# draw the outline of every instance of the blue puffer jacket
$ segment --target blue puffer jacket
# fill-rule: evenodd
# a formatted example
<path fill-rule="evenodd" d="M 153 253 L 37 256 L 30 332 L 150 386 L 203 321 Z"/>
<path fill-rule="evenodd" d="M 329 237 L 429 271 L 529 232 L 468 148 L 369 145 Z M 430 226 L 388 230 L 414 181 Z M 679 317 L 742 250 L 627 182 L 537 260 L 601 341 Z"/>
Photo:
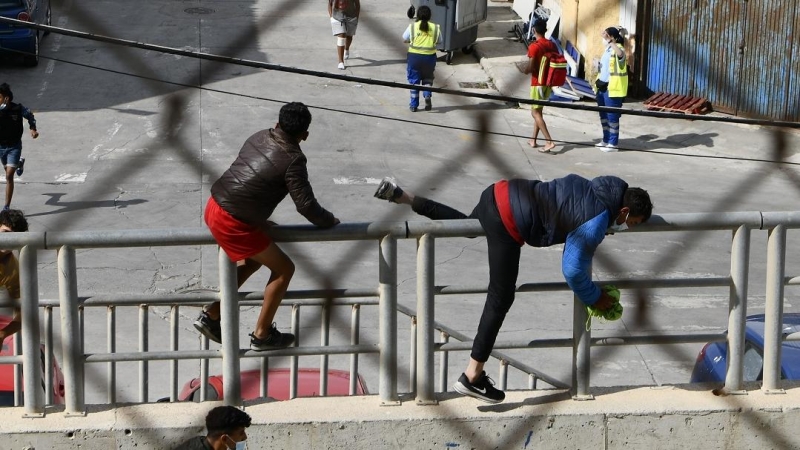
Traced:
<path fill-rule="evenodd" d="M 595 250 L 605 237 L 606 230 L 617 217 L 623 203 L 624 194 L 628 186 L 622 179 L 612 176 L 597 177 L 591 181 L 574 174 L 547 182 L 519 179 L 509 180 L 509 199 L 516 226 L 525 242 L 533 247 L 543 247 L 565 243 L 562 261 L 562 271 L 568 284 L 578 297 L 587 305 L 593 304 L 600 298 L 600 289 L 592 282 L 589 270 Z"/>

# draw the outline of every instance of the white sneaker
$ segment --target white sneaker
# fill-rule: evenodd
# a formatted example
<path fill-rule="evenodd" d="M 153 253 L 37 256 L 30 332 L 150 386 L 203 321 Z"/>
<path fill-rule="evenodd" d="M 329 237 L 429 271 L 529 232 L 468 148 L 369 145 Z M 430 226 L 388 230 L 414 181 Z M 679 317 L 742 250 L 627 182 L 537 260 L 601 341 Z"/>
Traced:
<path fill-rule="evenodd" d="M 345 68 L 346 68 L 344 63 L 342 62 L 340 62 L 337 67 L 338 67 L 339 70 L 345 70 Z"/>
<path fill-rule="evenodd" d="M 604 147 L 599 149 L 602 151 L 605 152 L 616 152 L 618 151 L 618 147 L 616 145 L 608 144 Z"/>
<path fill-rule="evenodd" d="M 609 145 L 604 141 L 602 141 L 594 145 L 597 148 L 601 148 L 601 149 Z"/>
<path fill-rule="evenodd" d="M 349 50 L 345 50 L 344 53 L 344 59 L 347 60 L 349 59 L 350 55 L 350 54 Z"/>

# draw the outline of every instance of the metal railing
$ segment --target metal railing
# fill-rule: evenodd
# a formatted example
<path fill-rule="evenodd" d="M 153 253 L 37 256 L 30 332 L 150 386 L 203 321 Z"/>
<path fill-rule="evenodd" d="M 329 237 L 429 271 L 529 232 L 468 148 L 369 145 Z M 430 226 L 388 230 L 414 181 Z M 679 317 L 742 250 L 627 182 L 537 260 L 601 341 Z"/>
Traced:
<path fill-rule="evenodd" d="M 75 249 L 203 245 L 215 245 L 207 229 L 3 233 L 0 237 L 0 248 L 19 248 L 22 322 L 21 339 L 16 340 L 21 356 L 0 357 L 0 363 L 22 364 L 24 384 L 24 415 L 30 417 L 43 416 L 45 404 L 53 401 L 52 382 L 53 308 L 60 308 L 66 414 L 83 414 L 85 410 L 85 364 L 106 362 L 109 378 L 108 403 L 115 403 L 116 362 L 139 361 L 140 401 L 147 401 L 148 361 L 170 360 L 170 399 L 177 399 L 177 360 L 201 359 L 201 399 L 207 399 L 208 359 L 221 358 L 224 378 L 224 399 L 227 404 L 241 405 L 240 358 L 262 358 L 261 394 L 266 395 L 267 356 L 290 356 L 292 361 L 291 396 L 297 396 L 297 357 L 320 354 L 321 374 L 327 369 L 327 355 L 351 354 L 351 394 L 355 392 L 359 354 L 379 353 L 379 398 L 383 405 L 398 404 L 397 379 L 397 312 L 410 316 L 412 328 L 410 383 L 418 404 L 434 404 L 434 353 L 440 351 L 439 391 L 446 391 L 448 353 L 452 351 L 467 351 L 472 347 L 468 337 L 434 320 L 434 296 L 486 293 L 485 286 L 435 286 L 434 259 L 435 239 L 479 236 L 484 233 L 476 220 L 342 224 L 324 231 L 310 226 L 283 226 L 275 229 L 275 241 L 292 242 L 371 240 L 378 241 L 378 289 L 348 289 L 289 291 L 283 304 L 292 306 L 292 332 L 299 333 L 299 306 L 309 305 L 325 307 L 351 305 L 351 345 L 330 346 L 327 337 L 330 325 L 330 310 L 322 310 L 321 347 L 294 347 L 265 353 L 239 349 L 239 307 L 261 304 L 261 293 L 238 294 L 235 264 L 219 251 L 220 293 L 168 294 L 121 294 L 78 297 Z M 783 286 L 800 284 L 800 277 L 785 277 L 786 229 L 800 228 L 800 212 L 743 212 L 653 216 L 648 223 L 635 228 L 633 232 L 704 230 L 732 230 L 730 277 L 622 279 L 607 280 L 620 288 L 730 287 L 728 333 L 700 334 L 592 337 L 586 326 L 586 310 L 575 298 L 572 338 L 497 342 L 492 356 L 500 360 L 500 387 L 505 389 L 508 365 L 529 374 L 529 387 L 535 388 L 537 379 L 562 388 L 567 385 L 499 352 L 503 349 L 573 347 L 572 392 L 575 399 L 592 398 L 589 389 L 590 346 L 690 343 L 728 340 L 729 355 L 725 390 L 734 393 L 742 390 L 742 378 L 751 230 L 768 229 L 766 316 L 763 391 L 780 392 L 780 357 Z M 208 349 L 208 341 L 203 337 L 200 350 L 179 350 L 177 343 L 179 308 L 187 305 L 196 306 L 221 299 L 221 324 L 224 340 L 220 351 Z M 397 303 L 397 239 L 417 239 L 417 303 L 415 311 Z M 83 344 L 83 310 L 88 307 L 107 307 L 108 352 L 85 354 Z M 137 352 L 116 353 L 116 307 L 139 306 L 139 347 Z M 59 300 L 38 299 L 37 253 L 41 248 L 58 251 Z M 170 305 L 170 351 L 148 351 L 148 307 Z M 377 345 L 359 343 L 359 308 L 362 304 L 379 306 L 379 337 Z M 43 309 L 45 332 L 45 391 L 37 386 L 42 370 L 39 345 L 39 307 Z M 520 284 L 518 292 L 566 291 L 570 288 L 563 282 Z M 321 394 L 326 392 L 326 377 L 321 375 Z M 435 331 L 442 333 L 442 342 L 435 343 Z M 448 342 L 451 337 L 463 342 Z M 366 298 L 378 296 L 377 302 Z M 12 306 L 7 300 L 1 306 Z"/>

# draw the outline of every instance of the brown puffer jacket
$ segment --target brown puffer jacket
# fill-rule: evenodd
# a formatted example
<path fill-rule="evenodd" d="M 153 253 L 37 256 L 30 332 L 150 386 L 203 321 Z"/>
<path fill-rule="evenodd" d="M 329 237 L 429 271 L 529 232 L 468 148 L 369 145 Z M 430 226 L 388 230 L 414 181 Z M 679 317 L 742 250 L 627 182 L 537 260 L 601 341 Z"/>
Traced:
<path fill-rule="evenodd" d="M 321 207 L 315 198 L 313 191 L 308 179 L 307 159 L 296 142 L 280 129 L 261 130 L 247 139 L 234 162 L 212 186 L 211 194 L 220 207 L 239 221 L 255 226 L 264 226 L 277 206 L 289 193 L 299 213 L 306 217 L 309 222 L 320 227 L 329 227 L 334 225 L 335 218 L 333 214 Z"/>

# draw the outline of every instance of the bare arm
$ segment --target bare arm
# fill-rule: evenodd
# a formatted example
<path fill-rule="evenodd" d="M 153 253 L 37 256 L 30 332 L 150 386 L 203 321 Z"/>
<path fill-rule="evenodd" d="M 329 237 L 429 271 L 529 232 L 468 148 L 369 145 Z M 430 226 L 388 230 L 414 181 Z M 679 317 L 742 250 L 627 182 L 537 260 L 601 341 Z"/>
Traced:
<path fill-rule="evenodd" d="M 14 311 L 14 315 L 12 321 L 7 324 L 6 327 L 0 330 L 0 348 L 4 340 L 8 337 L 20 331 L 21 327 L 20 309 L 15 307 Z"/>

